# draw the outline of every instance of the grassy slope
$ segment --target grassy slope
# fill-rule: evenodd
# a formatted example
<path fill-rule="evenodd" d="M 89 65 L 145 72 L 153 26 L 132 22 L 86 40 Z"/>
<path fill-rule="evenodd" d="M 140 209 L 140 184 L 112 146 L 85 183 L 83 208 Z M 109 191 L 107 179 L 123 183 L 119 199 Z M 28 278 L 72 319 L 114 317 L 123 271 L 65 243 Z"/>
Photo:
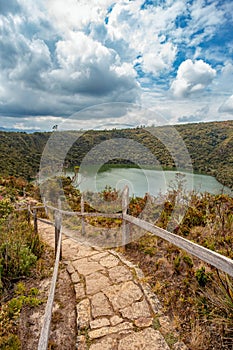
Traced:
<path fill-rule="evenodd" d="M 220 182 L 233 188 L 233 121 L 228 121 L 224 122 L 217 122 L 179 125 L 175 126 L 185 143 L 192 160 L 194 171 L 205 173 L 215 176 Z M 170 168 L 174 167 L 173 159 L 162 143 L 157 140 L 162 137 L 166 140 L 167 135 L 173 130 L 168 126 L 144 129 L 142 128 L 105 131 L 91 131 L 84 133 L 80 138 L 77 133 L 77 140 L 68 153 L 66 159 L 68 165 L 73 166 L 81 163 L 83 158 L 95 145 L 107 140 L 121 138 L 132 139 L 142 144 L 153 153 L 154 153 L 162 166 Z M 0 132 L 0 173 L 6 175 L 13 175 L 26 177 L 28 179 L 34 178 L 39 169 L 40 159 L 46 143 L 51 133 L 35 133 L 29 135 L 25 133 Z M 136 151 L 133 146 L 132 149 L 125 149 L 126 153 L 132 156 Z M 95 162 L 97 158 L 101 161 L 102 155 L 97 152 L 91 161 Z M 140 161 L 149 165 L 151 160 L 146 158 Z M 179 153 L 179 147 L 174 136 L 174 144 L 177 149 L 177 153 Z M 159 137 L 158 138 L 150 136 L 152 132 Z M 118 159 L 113 162 L 123 162 Z M 181 153 L 181 165 L 182 163 L 182 150 Z"/>

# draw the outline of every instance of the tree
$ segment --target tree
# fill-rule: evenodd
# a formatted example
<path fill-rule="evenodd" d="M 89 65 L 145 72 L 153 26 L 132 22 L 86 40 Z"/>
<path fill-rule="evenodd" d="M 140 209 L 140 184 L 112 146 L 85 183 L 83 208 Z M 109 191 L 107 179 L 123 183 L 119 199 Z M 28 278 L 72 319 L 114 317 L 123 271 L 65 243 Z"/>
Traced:
<path fill-rule="evenodd" d="M 57 131 L 58 127 L 58 125 L 54 125 L 52 128 L 53 131 Z"/>

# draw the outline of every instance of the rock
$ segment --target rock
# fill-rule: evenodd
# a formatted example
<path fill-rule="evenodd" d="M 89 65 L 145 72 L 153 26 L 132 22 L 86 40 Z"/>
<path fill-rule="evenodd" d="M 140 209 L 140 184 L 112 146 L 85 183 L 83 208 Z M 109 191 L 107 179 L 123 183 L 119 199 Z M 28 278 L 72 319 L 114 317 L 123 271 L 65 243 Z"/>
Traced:
<path fill-rule="evenodd" d="M 148 328 L 144 330 L 139 332 L 135 332 L 131 334 L 120 340 L 118 348 L 118 350 L 134 350 L 138 349 L 143 350 L 170 350 L 168 346 L 160 332 L 155 330 L 151 328 Z"/>
<path fill-rule="evenodd" d="M 77 304 L 76 309 L 77 307 L 77 325 L 79 329 L 84 329 L 88 327 L 89 327 L 91 317 L 90 308 L 90 303 L 89 299 L 85 299 L 83 300 Z"/>
<path fill-rule="evenodd" d="M 116 315 L 112 317 L 111 316 L 110 322 L 112 326 L 114 326 L 124 321 L 123 320 L 123 319 L 117 315 Z"/>
<path fill-rule="evenodd" d="M 134 322 L 135 326 L 139 328 L 145 328 L 151 326 L 153 322 L 153 318 L 151 317 L 141 317 L 137 319 Z"/>
<path fill-rule="evenodd" d="M 109 288 L 105 290 L 105 293 L 113 306 L 114 310 L 116 311 L 120 309 L 122 309 L 141 299 L 143 295 L 141 290 L 134 282 L 130 281 L 117 285 L 110 286 Z"/>
<path fill-rule="evenodd" d="M 77 272 L 75 272 L 71 274 L 71 279 L 74 284 L 78 283 L 79 281 L 80 283 L 80 278 Z"/>
<path fill-rule="evenodd" d="M 106 318 L 100 318 L 96 319 L 92 321 L 91 321 L 90 325 L 91 329 L 94 329 L 103 327 L 108 326 L 110 325 L 110 321 Z"/>
<path fill-rule="evenodd" d="M 88 295 L 95 294 L 105 288 L 109 286 L 110 286 L 111 282 L 110 282 L 109 278 L 102 274 L 98 272 L 96 272 L 86 277 L 86 290 Z"/>
<path fill-rule="evenodd" d="M 81 283 L 76 283 L 74 286 L 76 296 L 76 300 L 78 300 L 82 299 L 86 296 L 85 293 L 84 285 Z"/>
<path fill-rule="evenodd" d="M 98 262 L 90 261 L 89 262 L 87 258 L 83 258 L 73 262 L 74 269 L 75 268 L 78 272 L 79 274 L 84 275 L 88 275 L 93 273 L 104 269 Z"/>
<path fill-rule="evenodd" d="M 91 298 L 91 310 L 93 318 L 99 317 L 102 316 L 111 316 L 113 315 L 113 311 L 111 306 L 108 300 L 105 295 L 101 292 L 100 292 L 96 294 Z"/>
<path fill-rule="evenodd" d="M 81 350 L 87 350 L 87 348 L 86 339 L 84 335 L 81 335 L 77 337 L 77 340 L 76 349 Z"/>
<path fill-rule="evenodd" d="M 66 268 L 68 272 L 70 275 L 74 273 L 75 271 L 75 270 L 72 264 L 70 263 L 69 262 Z"/>
<path fill-rule="evenodd" d="M 97 330 L 90 331 L 89 334 L 90 339 L 94 339 L 99 338 L 104 336 L 109 335 L 116 333 L 120 333 L 128 330 L 132 330 L 133 328 L 133 327 L 132 323 L 127 322 L 123 322 L 125 323 L 122 323 L 113 327 L 103 327 Z"/>
<path fill-rule="evenodd" d="M 181 341 L 176 343 L 175 343 L 173 347 L 173 350 L 188 350 L 188 347 Z"/>
<path fill-rule="evenodd" d="M 90 350 L 113 350 L 117 349 L 117 340 L 113 338 L 107 337 L 105 337 L 99 341 L 98 342 L 91 345 L 89 349 Z"/>
<path fill-rule="evenodd" d="M 101 259 L 100 262 L 101 265 L 107 268 L 111 268 L 117 266 L 119 262 L 119 260 L 115 257 L 114 256 L 109 254 L 109 255 Z"/>
<path fill-rule="evenodd" d="M 90 260 L 91 258 L 91 260 L 100 262 L 101 259 L 107 256 L 108 256 L 108 252 L 101 252 L 103 253 L 99 253 L 95 255 L 91 256 Z"/>
<path fill-rule="evenodd" d="M 109 270 L 109 276 L 111 280 L 115 283 L 119 283 L 127 281 L 132 279 L 132 275 L 129 269 L 124 266 L 115 266 Z"/>
<path fill-rule="evenodd" d="M 147 317 L 151 317 L 151 315 L 149 307 L 145 299 L 141 300 L 143 301 L 133 303 L 132 305 L 123 309 L 120 309 L 120 311 L 123 317 L 131 320 L 135 320 L 142 317 L 147 318 Z"/>

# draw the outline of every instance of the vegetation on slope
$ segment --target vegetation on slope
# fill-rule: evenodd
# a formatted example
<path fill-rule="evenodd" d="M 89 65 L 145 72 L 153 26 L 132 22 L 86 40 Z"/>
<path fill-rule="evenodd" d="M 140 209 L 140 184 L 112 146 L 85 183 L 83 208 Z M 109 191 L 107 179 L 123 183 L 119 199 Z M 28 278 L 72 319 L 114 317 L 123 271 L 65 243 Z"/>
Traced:
<path fill-rule="evenodd" d="M 190 350 L 203 350 L 220 349 L 231 350 L 233 341 L 233 278 L 227 275 L 171 244 L 151 234 L 142 232 L 137 236 L 137 228 L 130 225 L 130 233 L 131 237 L 142 236 L 126 246 L 125 255 L 144 271 L 146 281 L 151 285 L 152 289 L 159 298 L 163 307 L 163 311 L 170 319 L 177 334 L 164 334 L 165 338 L 173 337 L 170 341 L 182 338 Z M 232 259 L 233 255 L 232 247 L 233 243 L 233 199 L 226 194 L 214 195 L 207 193 L 199 194 L 195 192 L 185 193 L 182 186 L 182 177 L 178 176 L 178 182 L 170 190 L 167 196 L 154 201 L 149 197 L 130 199 L 128 213 L 134 216 L 141 216 L 146 220 L 156 225 L 167 229 L 176 221 L 176 217 L 170 218 L 176 202 L 176 211 L 178 216 L 185 209 L 185 214 L 182 221 L 175 228 L 176 233 L 209 249 L 215 251 Z M 62 179 L 64 194 L 71 208 L 75 211 L 80 211 L 80 192 L 72 187 L 72 183 L 69 178 Z M 112 228 L 121 226 L 122 222 L 118 219 L 109 219 L 101 217 L 85 217 L 86 223 L 94 227 L 105 227 Z M 106 206 L 116 202 L 119 193 L 108 186 L 100 195 Z M 85 205 L 85 211 L 98 211 L 90 206 L 92 193 L 88 193 L 87 201 Z M 54 188 L 51 181 L 49 188 L 51 189 L 50 198 L 51 203 L 56 205 L 58 199 L 54 197 Z M 154 328 L 164 330 L 158 319 L 154 319 Z M 143 210 L 149 201 L 149 207 L 145 215 Z M 88 235 L 88 225 L 86 225 L 86 238 Z"/>
<path fill-rule="evenodd" d="M 146 234 L 126 246 L 126 255 L 142 268 L 146 276 L 146 281 L 150 283 L 153 290 L 160 298 L 165 312 L 171 320 L 178 333 L 191 350 L 231 349 L 233 338 L 233 279 L 172 245 L 150 234 Z M 26 288 L 21 284 L 17 284 L 13 292 L 9 294 L 20 277 L 27 277 L 35 263 L 41 251 L 41 245 L 24 215 L 13 211 L 13 202 L 29 191 L 30 186 L 24 180 L 11 177 L 6 179 L 1 178 L 0 194 L 1 214 L 1 226 L 2 232 L 0 246 L 1 259 L 2 305 L 0 316 L 0 328 L 2 343 L 1 348 L 19 349 L 19 339 L 17 335 L 17 325 L 18 315 L 24 306 L 31 307 L 36 305 L 42 301 L 31 289 Z M 179 182 L 161 201 L 150 201 L 149 210 L 145 219 L 161 227 L 169 229 L 171 213 L 177 200 L 182 210 L 185 203 L 187 209 L 183 220 L 175 227 L 175 232 L 210 249 L 232 258 L 233 204 L 233 198 L 226 195 L 217 195 L 190 193 L 184 193 L 182 187 Z M 80 192 L 72 187 L 72 181 L 68 178 L 62 178 L 62 186 L 67 200 L 73 210 L 80 210 Z M 92 226 L 113 227 L 121 227 L 121 220 L 108 219 L 100 217 L 91 218 L 86 216 L 85 220 Z M 146 197 L 130 199 L 129 212 L 133 216 L 143 215 L 143 209 L 150 198 Z M 116 201 L 118 195 L 117 191 L 108 187 L 100 194 L 107 206 Z M 56 206 L 57 198 L 53 195 L 57 192 L 50 182 L 51 200 Z M 87 201 L 85 205 L 85 211 L 95 211 Z M 155 327 L 160 328 L 159 320 L 155 320 Z M 7 221 L 7 215 L 11 215 L 11 222 Z M 131 228 L 133 235 L 135 228 Z M 9 296 L 14 297 L 8 301 Z M 31 194 L 36 189 L 31 189 Z"/>
<path fill-rule="evenodd" d="M 36 263 L 41 256 L 43 251 L 43 246 L 39 239 L 38 235 L 34 233 L 32 225 L 28 222 L 27 211 L 15 211 L 15 205 L 18 200 L 23 198 L 28 190 L 32 190 L 33 186 L 29 184 L 23 179 L 11 177 L 5 178 L 0 177 L 0 182 L 0 280 L 0 349 L 20 349 L 20 340 L 18 334 L 18 328 L 20 312 L 24 306 L 33 307 L 40 305 L 43 302 L 37 296 L 40 292 L 35 288 L 27 289 L 22 281 L 30 277 L 33 270 L 35 274 Z"/>
<path fill-rule="evenodd" d="M 212 175 L 216 177 L 223 184 L 233 188 L 233 154 L 232 150 L 233 144 L 233 121 L 228 121 L 224 122 L 216 122 L 192 124 L 180 125 L 176 125 L 175 129 L 168 126 L 144 128 L 113 130 L 78 132 L 64 132 L 56 131 L 59 135 L 59 144 L 58 150 L 64 148 L 68 143 L 68 139 L 76 140 L 67 154 L 65 162 L 65 166 L 72 167 L 76 165 L 80 165 L 85 156 L 96 145 L 108 140 L 112 140 L 122 138 L 134 140 L 143 145 L 151 152 L 155 155 L 161 165 L 165 168 L 175 169 L 174 159 L 161 141 L 160 139 L 166 140 L 166 135 L 170 134 L 176 129 L 184 141 L 193 163 L 193 167 L 194 171 Z M 0 142 L 1 146 L 0 155 L 0 174 L 22 176 L 29 180 L 35 177 L 38 172 L 42 153 L 51 133 L 40 133 L 28 134 L 24 133 L 0 132 Z M 137 157 L 137 150 L 133 147 L 128 150 L 128 144 L 125 148 L 126 159 L 113 159 L 109 161 L 112 163 L 121 163 L 125 164 L 132 163 L 127 159 Z M 168 139 L 175 141 L 173 145 L 180 156 L 179 161 L 180 167 L 185 166 L 186 159 L 182 159 L 182 151 L 179 153 L 179 145 L 176 137 Z M 103 153 L 97 151 L 89 159 L 91 164 L 95 163 L 97 158 L 100 164 L 104 163 Z M 150 156 L 146 155 L 141 157 L 139 163 L 146 165 L 152 165 Z M 124 149 L 124 143 L 122 142 L 122 146 Z"/>

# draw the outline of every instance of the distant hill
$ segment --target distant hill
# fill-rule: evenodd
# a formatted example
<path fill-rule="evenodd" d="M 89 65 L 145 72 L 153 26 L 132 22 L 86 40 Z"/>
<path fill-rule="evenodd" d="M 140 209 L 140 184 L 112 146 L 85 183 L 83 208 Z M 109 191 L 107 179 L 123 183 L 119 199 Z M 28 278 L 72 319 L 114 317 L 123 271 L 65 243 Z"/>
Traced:
<path fill-rule="evenodd" d="M 223 122 L 216 122 L 176 125 L 175 128 L 180 134 L 185 143 L 191 157 L 194 171 L 212 175 L 216 177 L 223 184 L 233 188 L 233 121 L 225 121 Z M 106 140 L 118 138 L 125 138 L 135 140 L 142 144 L 154 154 L 164 168 L 174 168 L 174 162 L 171 155 L 164 145 L 159 139 L 166 139 L 166 135 L 170 134 L 174 129 L 169 126 L 161 126 L 163 127 L 152 128 L 118 129 L 99 131 L 86 131 L 80 138 L 77 131 L 77 140 L 68 153 L 66 159 L 66 163 L 70 166 L 79 165 L 82 161 L 85 155 L 96 145 Z M 30 134 L 19 132 L 8 132 L 0 131 L 0 174 L 5 175 L 9 175 L 22 176 L 30 180 L 35 177 L 39 169 L 40 161 L 43 150 L 51 134 L 50 132 L 37 132 Z M 111 163 L 127 163 L 127 161 L 122 159 L 112 159 Z M 177 153 L 179 153 L 179 148 L 174 134 L 174 143 L 177 148 Z M 64 145 L 66 142 L 66 135 L 64 132 Z M 136 150 L 132 149 L 127 152 L 136 152 Z M 151 133 L 159 137 L 151 137 Z M 149 164 L 149 159 L 143 160 Z M 180 162 L 182 165 L 182 151 Z M 101 154 L 96 158 L 101 159 Z M 94 156 L 91 162 L 95 162 Z"/>
<path fill-rule="evenodd" d="M 38 132 L 38 130 L 34 129 L 25 129 L 25 130 L 14 128 L 5 128 L 0 126 L 0 131 L 11 132 L 16 132 L 31 133 Z"/>

